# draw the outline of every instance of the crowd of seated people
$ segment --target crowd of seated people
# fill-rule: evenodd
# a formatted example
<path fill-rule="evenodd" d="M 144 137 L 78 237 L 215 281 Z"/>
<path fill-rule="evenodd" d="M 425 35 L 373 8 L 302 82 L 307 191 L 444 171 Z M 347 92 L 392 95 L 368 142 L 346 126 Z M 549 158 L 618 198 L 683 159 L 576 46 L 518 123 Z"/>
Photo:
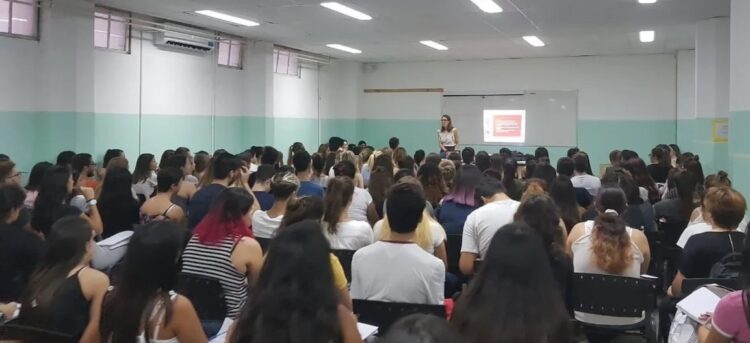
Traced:
<path fill-rule="evenodd" d="M 180 277 L 193 276 L 217 281 L 226 307 L 225 317 L 234 321 L 226 335 L 226 342 L 361 342 L 356 323 L 356 301 L 443 306 L 453 311 L 448 322 L 417 316 L 404 319 L 382 334 L 384 342 L 400 342 L 415 334 L 444 336 L 445 341 L 476 342 L 571 342 L 575 333 L 569 319 L 596 325 L 628 325 L 642 322 L 644 316 L 616 317 L 576 310 L 571 293 L 572 281 L 576 272 L 637 278 L 653 269 L 650 234 L 662 234 L 662 243 L 682 252 L 667 296 L 681 298 L 683 279 L 714 277 L 716 265 L 746 250 L 747 204 L 724 171 L 704 177 L 698 156 L 680 152 L 678 146 L 660 145 L 651 150 L 649 166 L 632 150 L 614 150 L 602 177 L 593 175 L 589 154 L 576 148 L 555 162 L 544 147 L 527 156 L 504 148 L 496 154 L 467 147 L 444 156 L 417 150 L 412 157 L 394 136 L 382 150 L 336 137 L 310 152 L 299 142 L 289 147 L 287 159 L 274 147 L 253 147 L 237 155 L 222 150 L 193 153 L 185 146 L 163 152 L 160 161 L 151 152 L 139 155 L 132 175 L 126 155 L 119 149 L 107 149 L 99 166 L 91 153 L 60 152 L 55 163 L 37 162 L 24 185 L 18 168 L 11 158 L 0 154 L 0 320 L 68 335 L 81 342 L 204 342 L 221 331 L 222 321 L 200 317 L 194 301 L 176 291 Z M 739 291 L 722 300 L 710 325 L 699 328 L 701 342 L 748 341 L 746 292 Z M 585 332 L 590 342 L 610 342 L 615 336 Z"/>

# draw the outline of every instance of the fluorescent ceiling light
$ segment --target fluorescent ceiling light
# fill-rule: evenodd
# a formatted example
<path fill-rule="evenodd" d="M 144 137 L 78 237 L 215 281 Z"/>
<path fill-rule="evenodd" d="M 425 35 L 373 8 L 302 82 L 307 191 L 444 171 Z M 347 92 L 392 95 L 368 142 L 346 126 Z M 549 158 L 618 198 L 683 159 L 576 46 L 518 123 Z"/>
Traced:
<path fill-rule="evenodd" d="M 327 47 L 347 52 L 354 54 L 358 54 L 363 53 L 361 52 L 363 51 L 339 44 L 327 44 Z"/>
<path fill-rule="evenodd" d="M 655 39 L 655 31 L 651 30 L 647 30 L 649 31 L 640 31 L 639 36 L 641 42 L 646 43 L 653 42 Z"/>
<path fill-rule="evenodd" d="M 639 0 L 637 1 L 641 4 L 652 4 L 657 2 L 659 0 Z"/>
<path fill-rule="evenodd" d="M 470 0 L 483 11 L 487 13 L 499 13 L 503 11 L 503 9 L 496 3 L 492 0 Z"/>
<path fill-rule="evenodd" d="M 257 26 L 261 24 L 247 19 L 237 17 L 223 13 L 210 10 L 200 10 L 195 12 L 196 13 L 217 19 L 229 22 L 235 24 L 246 26 Z"/>
<path fill-rule="evenodd" d="M 438 50 L 448 50 L 448 47 L 445 46 L 441 44 L 431 40 L 425 40 L 419 42 L 424 45 L 432 48 Z"/>
<path fill-rule="evenodd" d="M 536 36 L 523 36 L 523 39 L 529 44 L 535 47 L 541 47 L 545 46 L 545 44 L 541 39 Z"/>
<path fill-rule="evenodd" d="M 354 18 L 360 20 L 370 20 L 373 18 L 366 14 L 336 2 L 322 2 L 320 5 L 329 9 L 340 13 Z"/>

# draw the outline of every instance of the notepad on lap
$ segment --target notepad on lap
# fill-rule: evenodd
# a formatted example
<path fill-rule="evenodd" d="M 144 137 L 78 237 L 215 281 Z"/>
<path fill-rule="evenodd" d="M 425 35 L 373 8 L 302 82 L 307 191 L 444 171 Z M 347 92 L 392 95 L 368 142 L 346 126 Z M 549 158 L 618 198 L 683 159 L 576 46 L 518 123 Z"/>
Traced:
<path fill-rule="evenodd" d="M 231 326 L 233 322 L 233 320 L 229 318 L 225 318 L 224 322 L 223 322 L 221 327 L 218 332 L 214 337 L 210 339 L 209 343 L 223 343 L 226 341 L 226 337 Z"/>
<path fill-rule="evenodd" d="M 361 339 L 364 340 L 377 333 L 378 329 L 378 327 L 362 323 L 357 323 L 357 328 L 361 336 Z"/>
<path fill-rule="evenodd" d="M 705 286 L 699 288 L 676 304 L 677 308 L 684 312 L 689 317 L 702 325 L 706 323 L 704 320 L 700 320 L 701 316 L 708 313 L 713 313 L 721 298 L 728 293 L 728 290 L 718 287 Z"/>

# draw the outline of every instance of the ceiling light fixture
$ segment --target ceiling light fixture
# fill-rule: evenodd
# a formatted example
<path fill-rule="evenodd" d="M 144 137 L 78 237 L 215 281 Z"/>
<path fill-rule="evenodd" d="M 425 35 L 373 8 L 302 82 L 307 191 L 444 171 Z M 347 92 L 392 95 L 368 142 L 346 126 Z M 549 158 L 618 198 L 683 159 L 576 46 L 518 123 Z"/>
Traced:
<path fill-rule="evenodd" d="M 326 46 L 330 48 L 331 48 L 347 52 L 354 54 L 358 54 L 362 53 L 362 51 L 357 49 L 346 46 L 339 44 L 327 44 Z"/>
<path fill-rule="evenodd" d="M 200 11 L 195 11 L 195 13 L 210 17 L 224 21 L 239 25 L 251 27 L 260 25 L 260 24 L 251 20 L 246 19 L 215 11 L 211 10 L 198 10 Z"/>
<path fill-rule="evenodd" d="M 541 47 L 545 46 L 545 44 L 539 37 L 535 36 L 523 36 L 523 38 L 526 42 L 534 47 Z"/>
<path fill-rule="evenodd" d="M 657 2 L 659 0 L 639 0 L 637 1 L 641 4 L 652 4 Z"/>
<path fill-rule="evenodd" d="M 351 17 L 360 20 L 371 20 L 372 17 L 364 13 L 349 7 L 341 4 L 337 2 L 321 2 L 320 5 L 329 9 L 337 12 Z"/>
<path fill-rule="evenodd" d="M 419 42 L 424 45 L 432 48 L 438 50 L 448 50 L 448 46 L 447 48 L 446 46 L 431 40 L 424 40 Z"/>
<path fill-rule="evenodd" d="M 499 13 L 503 11 L 503 9 L 496 3 L 492 0 L 471 0 L 473 3 L 483 11 L 487 13 Z"/>
<path fill-rule="evenodd" d="M 639 34 L 639 38 L 641 42 L 645 43 L 649 43 L 654 41 L 655 39 L 655 31 L 651 30 L 646 30 L 648 31 L 640 31 Z"/>

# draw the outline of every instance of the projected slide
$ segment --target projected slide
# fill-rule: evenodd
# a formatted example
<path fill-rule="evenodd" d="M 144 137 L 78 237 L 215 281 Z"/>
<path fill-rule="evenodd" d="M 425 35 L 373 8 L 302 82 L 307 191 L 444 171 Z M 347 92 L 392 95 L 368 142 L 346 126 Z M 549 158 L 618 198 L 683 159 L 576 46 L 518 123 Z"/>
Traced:
<path fill-rule="evenodd" d="M 526 110 L 484 110 L 484 118 L 483 122 L 484 142 L 489 143 L 524 143 L 526 139 Z"/>

